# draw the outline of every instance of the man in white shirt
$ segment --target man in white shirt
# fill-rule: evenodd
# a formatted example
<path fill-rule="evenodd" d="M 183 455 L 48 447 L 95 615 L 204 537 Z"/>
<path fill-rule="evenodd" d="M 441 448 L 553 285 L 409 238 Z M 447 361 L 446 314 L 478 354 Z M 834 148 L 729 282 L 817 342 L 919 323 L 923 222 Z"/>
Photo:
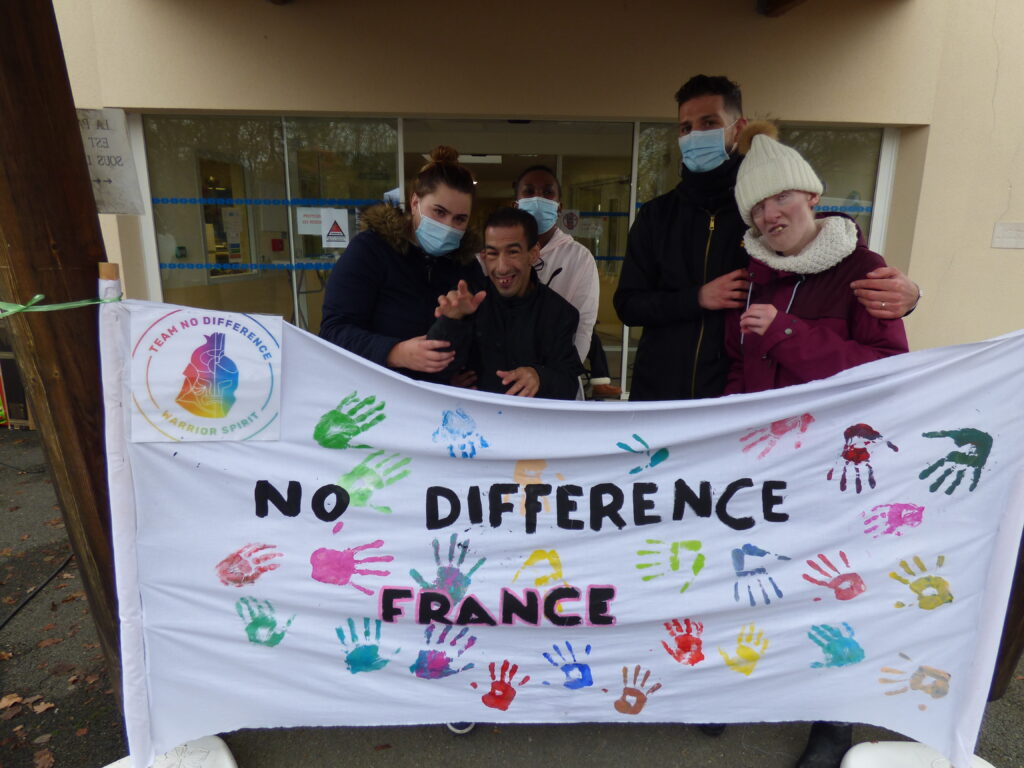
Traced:
<path fill-rule="evenodd" d="M 599 282 L 595 259 L 590 251 L 556 226 L 561 203 L 561 186 L 552 169 L 542 165 L 535 165 L 525 169 L 513 183 L 517 207 L 533 215 L 538 224 L 541 259 L 535 269 L 540 282 L 550 287 L 576 308 L 580 317 L 573 344 L 582 361 L 590 356 L 598 308 Z M 590 379 L 596 394 L 618 394 L 611 385 L 606 371 L 594 371 L 595 360 L 591 359 L 592 372 L 598 377 Z M 599 356 L 604 357 L 602 349 Z M 603 393 L 602 388 L 610 390 Z"/>

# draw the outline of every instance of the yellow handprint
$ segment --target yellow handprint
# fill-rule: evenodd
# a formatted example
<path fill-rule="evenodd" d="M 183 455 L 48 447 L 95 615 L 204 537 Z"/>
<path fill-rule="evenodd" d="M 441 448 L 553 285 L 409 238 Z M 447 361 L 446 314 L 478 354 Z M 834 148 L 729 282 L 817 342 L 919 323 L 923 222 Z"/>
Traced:
<path fill-rule="evenodd" d="M 524 570 L 541 562 L 547 562 L 551 569 L 550 573 L 538 575 L 534 579 L 534 586 L 541 587 L 551 582 L 559 582 L 568 585 L 565 579 L 559 554 L 557 550 L 536 550 L 525 560 L 523 564 L 513 577 L 512 581 L 515 582 L 522 575 Z"/>
<path fill-rule="evenodd" d="M 904 560 L 900 561 L 900 566 L 907 577 L 919 577 L 912 580 L 905 578 L 895 571 L 890 573 L 890 577 L 908 586 L 917 595 L 917 605 L 924 610 L 934 610 L 942 605 L 953 601 L 949 583 L 943 577 L 932 575 L 926 575 L 928 570 L 921 558 L 915 555 L 912 561 L 917 568 L 917 572 Z M 936 560 L 936 568 L 941 568 L 944 564 L 945 556 L 940 554 Z M 906 608 L 908 604 L 898 600 L 894 605 L 898 608 Z"/>
<path fill-rule="evenodd" d="M 762 658 L 768 647 L 768 641 L 764 636 L 763 630 L 758 630 L 752 622 L 747 628 L 741 627 L 737 637 L 736 656 L 732 657 L 719 647 L 718 649 L 727 666 L 738 673 L 748 676 L 752 674 L 758 662 Z"/>

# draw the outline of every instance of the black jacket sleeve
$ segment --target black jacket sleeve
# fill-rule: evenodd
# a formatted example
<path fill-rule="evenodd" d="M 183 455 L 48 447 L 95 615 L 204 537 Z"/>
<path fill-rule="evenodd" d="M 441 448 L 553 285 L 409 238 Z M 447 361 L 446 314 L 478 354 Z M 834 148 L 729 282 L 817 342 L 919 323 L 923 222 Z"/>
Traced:
<path fill-rule="evenodd" d="M 537 396 L 545 398 L 575 400 L 579 387 L 579 375 L 584 371 L 574 344 L 574 338 L 579 319 L 579 312 L 566 302 L 561 302 L 557 312 L 542 334 L 543 344 L 539 362 L 532 364 L 538 374 L 540 384 Z"/>

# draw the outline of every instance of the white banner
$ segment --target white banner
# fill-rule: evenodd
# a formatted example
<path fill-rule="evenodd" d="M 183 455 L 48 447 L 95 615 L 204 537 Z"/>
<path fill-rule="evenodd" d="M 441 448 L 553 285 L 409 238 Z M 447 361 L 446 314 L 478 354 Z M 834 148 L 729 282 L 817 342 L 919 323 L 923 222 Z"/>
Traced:
<path fill-rule="evenodd" d="M 826 720 L 874 723 L 919 739 L 966 766 L 980 726 L 1021 530 L 1024 335 L 894 357 L 798 388 L 698 402 L 595 404 L 529 400 L 416 383 L 366 362 L 286 324 L 282 336 L 280 441 L 130 442 L 133 332 L 177 308 L 136 302 L 103 305 L 104 376 L 128 731 L 132 755 L 140 763 L 190 738 L 247 727 L 485 722 L 723 722 Z M 181 388 L 183 373 L 167 366 L 165 389 Z"/>

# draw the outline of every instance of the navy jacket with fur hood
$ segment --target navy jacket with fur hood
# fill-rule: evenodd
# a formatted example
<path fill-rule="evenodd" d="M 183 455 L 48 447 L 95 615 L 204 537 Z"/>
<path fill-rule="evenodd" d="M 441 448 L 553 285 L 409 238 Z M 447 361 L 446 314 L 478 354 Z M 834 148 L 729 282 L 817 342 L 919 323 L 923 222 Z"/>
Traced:
<path fill-rule="evenodd" d="M 331 271 L 325 290 L 322 321 L 319 336 L 384 367 L 391 349 L 401 341 L 426 334 L 432 324 L 438 296 L 455 288 L 460 279 L 466 279 L 475 270 L 475 254 L 479 249 L 479 239 L 471 232 L 466 233 L 458 251 L 441 257 L 430 257 L 413 242 L 409 217 L 399 210 L 383 204 L 366 209 L 362 215 L 363 230 L 352 240 Z M 437 376 L 398 368 L 401 373 L 417 379 L 438 380 Z"/>

